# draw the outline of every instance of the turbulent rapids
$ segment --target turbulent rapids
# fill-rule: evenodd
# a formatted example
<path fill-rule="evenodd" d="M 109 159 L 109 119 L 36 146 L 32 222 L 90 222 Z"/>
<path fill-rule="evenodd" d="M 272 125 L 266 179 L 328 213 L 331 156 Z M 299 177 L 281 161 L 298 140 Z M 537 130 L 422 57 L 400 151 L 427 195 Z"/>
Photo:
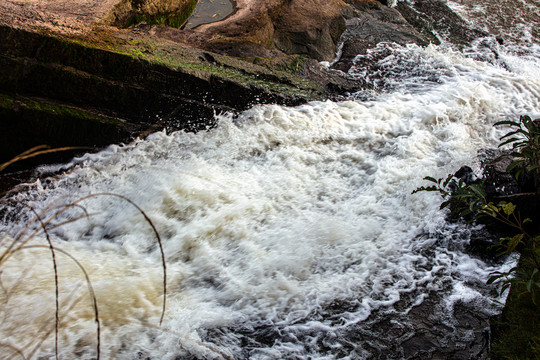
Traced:
<path fill-rule="evenodd" d="M 465 164 L 478 168 L 477 151 L 496 147 L 501 133 L 491 125 L 500 120 L 514 120 L 523 114 L 540 115 L 540 54 L 537 44 L 499 46 L 496 41 L 485 39 L 460 52 L 446 45 L 422 47 L 381 44 L 356 62 L 370 58 L 375 65 L 367 74 L 362 66 L 354 67 L 349 74 L 371 82 L 375 91 L 352 94 L 342 102 L 316 102 L 293 108 L 273 105 L 257 106 L 237 116 L 219 115 L 217 127 L 200 133 L 156 133 L 127 145 L 116 145 L 58 168 L 67 170 L 64 175 L 33 184 L 30 190 L 13 198 L 15 208 L 24 202 L 32 207 L 20 220 L 6 214 L 2 225 L 4 250 L 13 235 L 24 230 L 29 241 L 2 266 L 0 298 L 3 304 L 1 332 L 5 348 L 34 349 L 33 358 L 54 358 L 55 280 L 47 234 L 55 246 L 78 260 L 90 279 L 101 321 L 101 357 L 119 359 L 383 359 L 422 358 L 445 346 L 457 359 L 482 352 L 486 318 L 498 312 L 496 289 L 484 285 L 490 272 L 511 266 L 513 258 L 497 264 L 487 263 L 463 252 L 470 235 L 466 228 L 446 223 L 438 198 L 430 193 L 411 194 L 426 175 L 442 177 Z M 60 322 L 58 342 L 60 358 L 96 358 L 96 326 L 91 296 L 83 271 L 70 256 L 57 252 Z M 161 252 L 151 225 L 160 233 L 167 267 L 167 302 L 163 323 L 159 325 L 163 301 L 163 272 Z M 28 227 L 29 220 L 39 213 L 44 220 L 57 213 L 45 234 Z M 125 200 L 114 196 L 96 196 L 77 202 L 87 194 L 116 193 L 136 203 L 144 213 Z M 462 317 L 478 322 L 465 329 L 459 324 Z"/>

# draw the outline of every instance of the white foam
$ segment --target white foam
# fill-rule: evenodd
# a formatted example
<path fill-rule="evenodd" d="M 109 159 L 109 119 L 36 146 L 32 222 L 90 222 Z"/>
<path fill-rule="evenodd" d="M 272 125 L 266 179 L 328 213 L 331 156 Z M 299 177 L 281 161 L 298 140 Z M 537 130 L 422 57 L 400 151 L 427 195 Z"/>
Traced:
<path fill-rule="evenodd" d="M 467 163 L 474 166 L 477 149 L 496 146 L 499 134 L 491 125 L 498 120 L 515 119 L 523 113 L 540 113 L 538 73 L 527 73 L 527 66 L 514 73 L 495 65 L 470 59 L 445 48 L 394 47 L 392 57 L 380 66 L 400 68 L 407 57 L 416 59 L 415 71 L 401 77 L 402 85 L 372 101 L 316 102 L 293 108 L 271 105 L 254 107 L 237 117 L 220 115 L 218 128 L 195 134 L 179 132 L 170 135 L 160 132 L 126 146 L 115 146 L 77 161 L 82 165 L 68 173 L 38 197 L 30 192 L 36 212 L 47 210 L 59 200 L 70 202 L 90 194 L 113 191 L 140 205 L 161 234 L 168 271 L 168 304 L 164 324 L 157 330 L 161 306 L 161 257 L 153 230 L 138 210 L 125 200 L 110 196 L 97 196 L 79 203 L 92 215 L 49 232 L 57 245 L 75 256 L 88 271 L 104 318 L 103 356 L 131 359 L 138 353 L 164 359 L 193 353 L 205 358 L 246 357 L 235 329 L 254 329 L 262 324 L 278 328 L 282 337 L 265 346 L 260 344 L 249 356 L 264 359 L 290 356 L 332 358 L 332 354 L 318 353 L 315 334 L 308 343 L 299 338 L 310 331 L 338 335 L 338 330 L 366 319 L 374 310 L 389 308 L 406 295 L 413 297 L 409 306 L 420 303 L 428 290 L 445 292 L 450 281 L 455 292 L 466 294 L 468 300 L 487 296 L 464 279 L 478 278 L 482 283 L 492 268 L 459 252 L 443 247 L 436 238 L 446 224 L 436 195 L 425 193 L 410 195 L 426 175 L 441 177 Z M 42 259 L 24 256 L 3 265 L 3 281 L 29 269 L 22 288 L 12 281 L 10 325 L 27 329 L 12 339 L 18 347 L 41 330 L 30 319 L 41 316 L 50 324 L 54 308 L 54 289 L 48 251 L 42 251 Z M 68 312 L 69 320 L 60 332 L 62 352 L 94 357 L 95 329 L 91 308 L 80 303 Z M 69 260 L 58 260 L 69 268 L 60 279 L 62 299 L 68 302 L 71 290 L 84 294 L 84 278 Z M 438 80 L 412 92 L 408 87 L 422 70 L 438 76 Z M 58 215 L 58 223 L 85 214 L 75 206 Z M 337 303 L 349 304 L 337 316 L 323 316 Z M 39 351 L 48 357 L 53 350 L 50 336 Z M 19 314 L 17 304 L 44 314 Z M 0 330 L 4 336 L 14 329 L 3 326 Z M 213 328 L 223 332 L 204 337 Z M 41 235 L 31 241 L 45 243 Z M 531 70 L 538 66 L 525 59 Z M 414 65 L 405 61 L 404 71 Z M 466 236 L 453 241 L 467 242 Z"/>

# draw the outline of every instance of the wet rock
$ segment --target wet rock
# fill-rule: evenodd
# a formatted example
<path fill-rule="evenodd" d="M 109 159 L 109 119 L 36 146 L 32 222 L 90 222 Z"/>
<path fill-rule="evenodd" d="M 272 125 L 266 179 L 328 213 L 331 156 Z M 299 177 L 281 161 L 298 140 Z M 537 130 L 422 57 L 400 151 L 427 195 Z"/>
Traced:
<path fill-rule="evenodd" d="M 467 166 L 462 166 L 454 175 L 456 178 L 461 179 L 466 183 L 464 184 L 470 184 L 474 183 L 477 179 L 471 167 Z"/>
<path fill-rule="evenodd" d="M 416 30 L 422 34 L 424 38 L 435 44 L 440 44 L 442 40 L 461 46 L 469 45 L 474 39 L 489 35 L 484 31 L 473 28 L 449 8 L 445 1 L 439 0 L 415 0 L 414 2 L 404 1 L 398 2 L 396 8 L 402 15 Z"/>
<path fill-rule="evenodd" d="M 502 153 L 495 157 L 484 162 L 483 166 L 484 172 L 486 194 L 490 197 L 497 197 L 511 195 L 520 192 L 520 185 L 511 173 L 508 173 L 506 170 L 513 160 L 513 157 L 509 154 Z"/>
<path fill-rule="evenodd" d="M 144 132 L 155 131 L 165 128 L 173 130 L 183 129 L 194 131 L 210 127 L 216 113 L 241 110 L 258 103 L 278 103 L 295 105 L 322 95 L 322 91 L 317 85 L 293 75 L 210 53 L 184 46 L 180 49 L 165 42 L 157 54 L 152 49 L 143 57 L 130 55 L 131 50 L 140 53 L 140 47 L 132 47 L 133 42 L 120 40 L 114 45 L 123 48 L 118 52 L 91 47 L 75 41 L 0 25 L 0 109 L 3 114 L 1 128 L 3 133 L 13 135 L 3 145 L 7 150 L 1 153 L 5 160 L 34 146 L 45 143 L 52 146 L 81 145 L 104 145 L 115 142 L 128 141 Z M 60 112 L 47 110 L 53 105 L 69 110 Z M 20 106 L 28 103 L 27 99 L 47 105 Z M 86 112 L 96 116 L 84 116 Z M 67 126 L 57 126 L 60 122 Z"/>
<path fill-rule="evenodd" d="M 501 233 L 497 234 L 493 234 L 493 227 L 489 229 L 485 227 L 471 229 L 471 233 L 469 243 L 465 246 L 464 251 L 468 254 L 487 262 L 497 262 L 502 260 L 500 255 L 501 249 L 498 247 L 499 243 L 499 239 L 502 235 Z"/>
<path fill-rule="evenodd" d="M 194 10 L 198 0 L 122 0 L 112 9 L 111 13 L 107 15 L 106 20 L 115 26 L 126 27 L 143 21 L 152 24 L 162 24 L 179 28 L 185 23 Z"/>
<path fill-rule="evenodd" d="M 242 0 L 235 3 L 236 10 L 234 14 L 221 21 L 182 31 L 161 28 L 155 29 L 156 33 L 169 39 L 194 45 L 207 50 L 238 57 L 275 57 L 293 54 L 305 55 L 320 61 L 329 61 L 334 58 L 340 37 L 345 28 L 345 23 L 341 11 L 347 5 L 341 0 L 320 1 L 310 0 Z"/>
<path fill-rule="evenodd" d="M 328 67 L 322 65 L 313 59 L 306 61 L 301 72 L 302 76 L 324 86 L 325 89 L 331 99 L 337 99 L 335 100 L 343 99 L 348 94 L 366 88 L 367 84 L 360 79 L 354 79 L 348 76 L 341 71 Z"/>
<path fill-rule="evenodd" d="M 306 1 L 293 0 L 285 2 L 279 7 L 272 8 L 270 14 L 273 21 L 275 30 L 273 39 L 275 47 L 287 54 L 303 54 L 320 61 L 332 61 L 335 56 L 339 39 L 345 28 L 345 21 L 342 15 L 341 11 L 345 4 L 341 0 L 319 1 L 312 0 Z"/>
<path fill-rule="evenodd" d="M 428 43 L 401 15 L 398 11 L 383 5 L 379 2 L 374 0 L 356 0 L 347 2 L 351 5 L 353 11 L 346 14 L 347 19 L 346 21 L 347 29 L 343 35 L 343 46 L 340 60 L 332 67 L 346 72 L 351 68 L 354 58 L 358 55 L 366 54 L 367 50 L 374 47 L 381 42 L 393 42 L 403 45 L 411 43 L 415 43 L 421 45 L 427 45 Z"/>

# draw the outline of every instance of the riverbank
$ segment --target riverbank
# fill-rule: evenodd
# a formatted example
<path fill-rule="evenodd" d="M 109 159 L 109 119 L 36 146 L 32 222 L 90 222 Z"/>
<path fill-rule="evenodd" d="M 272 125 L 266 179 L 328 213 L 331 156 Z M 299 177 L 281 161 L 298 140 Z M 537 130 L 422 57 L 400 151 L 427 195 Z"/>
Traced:
<path fill-rule="evenodd" d="M 119 9 L 113 1 L 103 2 L 98 6 L 89 6 L 91 0 L 80 0 L 67 5 L 61 0 L 46 3 L 9 0 L 0 4 L 0 85 L 2 118 L 0 160 L 4 161 L 36 145 L 102 147 L 108 144 L 130 141 L 138 136 L 162 129 L 195 131 L 211 127 L 214 114 L 242 111 L 254 105 L 270 103 L 296 105 L 314 100 L 335 99 L 346 93 L 372 87 L 357 77 L 353 79 L 346 74 L 355 56 L 364 53 L 380 41 L 395 41 L 402 44 L 415 43 L 427 45 L 429 36 L 420 34 L 398 11 L 373 0 L 333 1 L 320 8 L 313 2 L 300 6 L 285 6 L 279 1 L 259 3 L 254 0 L 237 1 L 235 13 L 225 19 L 191 29 L 181 29 L 142 22 L 118 28 Z M 462 33 L 459 22 L 443 24 L 446 34 Z M 319 60 L 332 61 L 341 37 L 344 43 L 336 62 L 329 68 Z M 262 32 L 254 30 L 271 27 L 276 30 Z M 451 13 L 450 9 L 444 7 L 438 14 Z M 436 32 L 441 30 L 434 26 L 431 31 Z"/>
<path fill-rule="evenodd" d="M 376 47 L 381 40 L 425 45 L 461 36 L 457 50 L 485 32 L 470 28 L 441 4 L 418 0 L 415 5 L 399 3 L 400 12 L 375 1 L 348 1 L 333 26 L 311 29 L 315 33 L 328 31 L 325 44 L 320 48 L 307 30 L 300 37 L 308 44 L 287 43 L 283 32 L 293 20 L 280 23 L 281 32 L 249 34 L 264 37 L 229 36 L 239 29 L 229 17 L 227 39 L 217 37 L 219 25 L 208 25 L 206 36 L 142 22 L 125 29 L 93 22 L 87 30 L 68 34 L 47 29 L 25 29 L 9 25 L 2 27 L 2 116 L 8 129 L 2 132 L 10 150 L 23 143 L 12 134 L 57 146 L 68 145 L 103 146 L 129 140 L 165 128 L 170 135 L 158 132 L 147 140 L 110 148 L 96 156 L 88 155 L 47 190 L 59 196 L 84 196 L 88 192 L 118 191 L 126 194 L 156 218 L 169 249 L 174 288 L 172 317 L 167 329 L 186 323 L 179 338 L 162 340 L 169 334 L 152 335 L 152 344 L 175 342 L 171 351 L 194 357 L 217 348 L 243 359 L 269 351 L 287 356 L 382 356 L 389 353 L 408 358 L 486 358 L 489 336 L 486 326 L 493 305 L 485 302 L 485 284 L 479 279 L 488 272 L 480 257 L 467 257 L 461 251 L 468 234 L 428 233 L 433 223 L 445 226 L 431 201 L 407 197 L 427 165 L 436 170 L 477 154 L 469 145 L 488 143 L 489 123 L 521 111 L 520 100 L 533 98 L 524 79 L 442 49 Z M 101 217 L 82 231 L 74 226 L 59 234 L 92 268 L 103 244 L 108 244 L 102 262 L 126 264 L 116 269 L 132 298 L 149 296 L 135 306 L 122 306 L 125 313 L 154 314 L 156 275 L 143 281 L 138 271 L 154 261 L 146 230 L 138 227 L 140 218 L 125 219 L 125 209 L 104 201 L 89 212 Z M 251 106 L 268 103 L 299 105 L 313 100 L 371 98 L 369 93 L 384 94 L 376 101 L 319 102 L 293 108 Z M 329 29 L 343 31 L 340 61 L 329 63 L 337 42 Z M 265 12 L 240 24 L 272 19 L 285 12 L 264 7 Z M 136 345 L 148 335 L 143 331 L 123 342 Z M 113 281 L 97 271 L 90 275 L 101 285 Z M 106 351 L 133 351 L 122 343 L 109 345 Z M 496 41 L 486 44 L 485 54 L 496 56 Z M 102 302 L 118 297 L 101 286 Z M 218 116 L 224 126 L 205 132 L 217 122 L 213 113 L 234 115 Z M 87 344 L 73 340 L 71 350 L 78 351 Z M 159 359 L 162 349 L 147 349 Z M 191 39 L 204 49 L 183 42 Z M 171 132 L 180 129 L 189 130 L 189 134 Z M 80 332 L 92 335 L 94 327 Z M 198 319 L 209 318 L 202 326 Z"/>

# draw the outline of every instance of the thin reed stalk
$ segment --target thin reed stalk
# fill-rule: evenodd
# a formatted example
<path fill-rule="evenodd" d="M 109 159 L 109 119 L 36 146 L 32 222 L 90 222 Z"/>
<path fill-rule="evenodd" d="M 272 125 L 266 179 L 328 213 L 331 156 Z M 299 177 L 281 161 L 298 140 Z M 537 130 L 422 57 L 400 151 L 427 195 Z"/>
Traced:
<path fill-rule="evenodd" d="M 12 199 L 0 199 L 0 205 L 11 202 L 22 205 L 28 212 L 21 211 L 17 216 L 16 224 L 21 221 L 26 223 L 23 229 L 10 236 L 11 240 L 0 255 L 0 266 L 10 259 L 14 253 L 27 249 L 34 249 L 41 248 L 50 250 L 53 264 L 55 283 L 55 323 L 54 327 L 55 337 L 55 359 L 59 358 L 59 347 L 58 343 L 60 322 L 59 282 L 57 260 L 57 253 L 65 255 L 77 265 L 84 275 L 93 308 L 96 325 L 96 358 L 99 360 L 101 355 L 101 325 L 96 295 L 88 274 L 82 264 L 73 256 L 64 250 L 54 246 L 49 232 L 64 225 L 95 215 L 89 213 L 84 206 L 80 205 L 81 201 L 100 196 L 107 196 L 119 198 L 129 203 L 140 213 L 151 227 L 156 237 L 161 256 L 163 272 L 163 302 L 159 325 L 162 325 L 166 310 L 167 292 L 167 274 L 166 259 L 161 238 L 154 224 L 147 214 L 136 204 L 128 198 L 122 195 L 111 193 L 100 193 L 88 195 L 68 204 L 58 204 L 61 199 L 56 200 L 40 212 L 36 211 L 31 205 Z M 0 173 L 13 163 L 37 156 L 52 153 L 71 150 L 90 149 L 83 147 L 67 147 L 52 149 L 44 145 L 40 145 L 21 153 L 12 159 L 0 165 Z M 84 214 L 55 224 L 52 222 L 70 208 L 80 208 Z M 48 245 L 28 245 L 30 241 L 38 235 L 42 230 L 44 234 Z M 10 344 L 0 342 L 0 347 L 10 348 L 13 352 L 26 359 L 22 350 Z M 43 342 L 50 334 L 52 330 L 48 330 L 31 352 L 28 359 L 36 353 Z M 211 349 L 225 358 L 229 358 L 216 349 Z M 1 197 L 11 192 L 10 191 L 0 194 Z M 33 214 L 33 217 L 29 215 L 28 211 Z M 74 301 L 70 308 L 74 306 Z M 159 328 L 153 325 L 151 327 Z"/>
<path fill-rule="evenodd" d="M 18 348 L 10 344 L 2 342 L 0 342 L 0 347 L 3 347 L 11 349 L 13 352 L 18 354 L 21 358 L 25 360 L 27 359 L 24 355 L 24 354 L 21 349 Z"/>
<path fill-rule="evenodd" d="M 160 251 L 162 261 L 163 273 L 163 301 L 162 312 L 159 324 L 161 327 L 166 309 L 167 285 L 166 259 L 161 238 L 155 226 L 152 221 L 148 216 L 138 205 L 128 198 L 122 195 L 117 194 L 113 193 L 95 193 L 97 194 L 92 194 L 79 199 L 73 204 L 75 204 L 90 198 L 101 196 L 107 196 L 116 197 L 121 199 L 127 202 L 136 208 L 138 212 L 140 212 L 151 227 L 156 237 L 157 241 Z"/>
<path fill-rule="evenodd" d="M 101 338 L 101 328 L 100 323 L 99 312 L 96 295 L 91 282 L 88 274 L 83 265 L 73 256 L 66 251 L 56 247 L 56 251 L 63 254 L 68 257 L 79 267 L 83 274 L 87 283 L 88 289 L 91 299 L 94 312 L 94 318 L 96 323 L 97 345 L 96 344 L 97 360 L 101 359 L 100 358 Z M 27 245 L 20 249 L 45 248 L 49 248 L 45 245 Z"/>
<path fill-rule="evenodd" d="M 78 150 L 91 150 L 91 147 L 65 147 L 55 148 L 51 149 L 48 145 L 39 145 L 24 152 L 16 156 L 10 160 L 1 164 L 0 165 L 0 172 L 6 168 L 14 163 L 21 161 L 38 156 L 48 154 L 65 151 Z"/>

